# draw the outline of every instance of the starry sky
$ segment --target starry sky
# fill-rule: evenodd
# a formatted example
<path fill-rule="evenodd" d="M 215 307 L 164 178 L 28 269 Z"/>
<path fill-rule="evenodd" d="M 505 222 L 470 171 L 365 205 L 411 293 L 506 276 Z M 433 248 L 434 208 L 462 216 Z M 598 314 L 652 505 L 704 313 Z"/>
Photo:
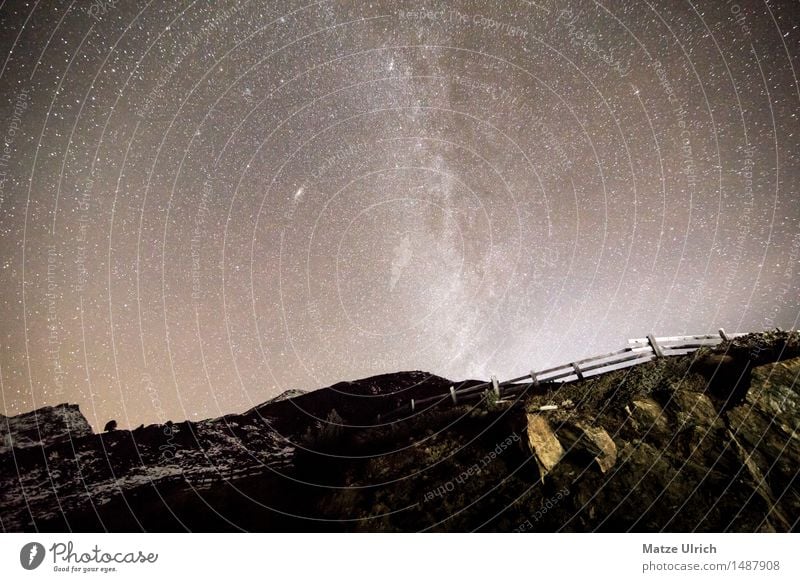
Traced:
<path fill-rule="evenodd" d="M 0 372 L 4 415 L 64 402 L 78 403 L 96 430 L 112 417 L 124 428 L 171 419 L 200 419 L 245 410 L 288 389 L 307 389 L 398 370 L 423 370 L 454 379 L 507 377 L 622 347 L 632 337 L 797 327 L 800 274 L 800 82 L 800 7 L 796 0 L 478 1 L 217 1 L 76 0 L 4 1 L 0 10 Z"/>

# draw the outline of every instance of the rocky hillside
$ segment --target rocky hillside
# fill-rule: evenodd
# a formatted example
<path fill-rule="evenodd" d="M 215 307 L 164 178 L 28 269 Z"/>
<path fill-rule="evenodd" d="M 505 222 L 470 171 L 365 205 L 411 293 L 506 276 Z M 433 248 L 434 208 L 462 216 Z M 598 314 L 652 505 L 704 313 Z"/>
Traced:
<path fill-rule="evenodd" d="M 13 447 L 20 449 L 32 447 L 41 447 L 43 443 L 51 444 L 85 436 L 92 433 L 92 429 L 77 405 L 62 404 L 54 407 L 46 407 L 27 413 L 8 418 L 0 414 L 0 454 L 6 453 Z"/>
<path fill-rule="evenodd" d="M 43 427 L 37 432 L 31 414 L 1 420 L 10 428 L 12 448 L 0 449 L 0 518 L 4 531 L 793 531 L 800 515 L 800 339 L 797 333 L 752 334 L 689 355 L 657 361 L 564 385 L 540 385 L 514 400 L 496 402 L 489 396 L 477 404 L 452 406 L 449 401 L 408 417 L 392 418 L 391 411 L 409 399 L 446 393 L 453 383 L 419 372 L 398 373 L 337 385 L 305 394 L 283 395 L 242 414 L 194 422 L 147 426 L 134 431 L 93 434 L 75 408 L 64 405 L 35 412 Z M 56 410 L 73 410 L 66 439 Z"/>

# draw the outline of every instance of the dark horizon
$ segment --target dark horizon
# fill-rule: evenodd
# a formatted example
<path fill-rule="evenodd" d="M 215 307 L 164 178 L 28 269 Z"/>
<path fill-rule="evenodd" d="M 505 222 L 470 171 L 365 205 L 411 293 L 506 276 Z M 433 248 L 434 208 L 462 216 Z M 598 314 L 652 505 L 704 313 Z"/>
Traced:
<path fill-rule="evenodd" d="M 166 419 L 166 422 L 178 423 L 188 421 L 198 421 L 216 419 L 231 415 L 243 414 L 271 402 L 275 399 L 290 393 L 297 393 L 303 395 L 319 390 L 328 389 L 334 389 L 341 384 L 347 385 L 363 383 L 368 380 L 372 380 L 384 378 L 395 378 L 403 376 L 423 375 L 419 383 L 424 383 L 432 379 L 443 380 L 455 387 L 476 384 L 489 384 L 492 379 L 466 378 L 455 379 L 446 377 L 423 370 L 398 370 L 398 371 L 375 374 L 358 378 L 343 379 L 326 386 L 321 386 L 308 390 L 290 388 L 255 405 L 250 409 L 225 412 L 209 417 L 201 419 L 177 418 Z M 713 337 L 720 335 L 724 339 L 744 335 L 786 331 L 791 332 L 797 330 L 784 330 L 776 327 L 771 330 L 767 329 L 759 331 L 741 332 L 729 332 L 720 327 L 717 334 L 707 334 Z M 109 418 L 108 422 L 113 420 L 115 424 L 114 430 L 132 430 L 136 427 L 165 424 L 163 422 L 145 423 L 119 423 L 116 418 Z M 63 402 L 52 405 L 48 405 L 27 411 L 20 412 L 12 416 L 22 416 L 34 413 L 50 406 L 55 407 L 64 405 L 69 406 L 81 406 L 77 403 L 69 402 Z M 87 417 L 87 421 L 95 433 L 105 432 L 105 427 L 101 430 L 99 426 L 93 424 Z M 561 367 L 567 367 L 574 365 L 569 362 L 561 362 Z M 606 372 L 601 370 L 592 372 L 592 376 Z M 499 377 L 500 382 L 508 381 L 503 377 Z M 600 354 L 594 354 L 588 357 L 599 357 Z M 610 347 L 601 354 L 608 354 Z M 87 411 L 80 409 L 85 416 Z M 536 373 L 532 368 L 529 373 Z M 647 339 L 643 336 L 636 339 Z M 103 421 L 100 425 L 104 425 L 107 421 Z M 527 376 L 527 372 L 521 376 Z"/>
<path fill-rule="evenodd" d="M 449 382 L 420 373 L 353 382 L 270 403 L 242 413 L 198 423 L 186 421 L 94 434 L 78 410 L 44 411 L 35 419 L 15 419 L 0 451 L 9 470 L 0 475 L 3 532 L 487 532 L 746 533 L 795 531 L 800 520 L 797 469 L 800 450 L 792 433 L 800 400 L 800 333 L 776 331 L 732 337 L 728 334 L 648 339 L 612 353 L 535 374 L 534 382 L 471 383 L 454 387 Z"/>

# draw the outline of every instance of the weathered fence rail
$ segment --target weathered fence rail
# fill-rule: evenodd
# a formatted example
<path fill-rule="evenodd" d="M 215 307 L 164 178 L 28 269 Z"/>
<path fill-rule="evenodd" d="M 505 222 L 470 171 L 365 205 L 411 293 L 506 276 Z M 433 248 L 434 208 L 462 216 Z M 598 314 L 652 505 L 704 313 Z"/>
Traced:
<path fill-rule="evenodd" d="M 538 371 L 531 371 L 524 375 L 501 382 L 494 376 L 487 382 L 460 389 L 451 386 L 449 393 L 417 400 L 412 399 L 409 403 L 398 408 L 391 416 L 407 412 L 411 413 L 444 403 L 458 404 L 470 399 L 483 398 L 487 390 L 491 389 L 498 399 L 510 397 L 542 384 L 566 383 L 605 373 L 614 370 L 636 366 L 657 358 L 684 355 L 703 347 L 716 345 L 722 341 L 746 335 L 742 333 L 729 334 L 720 328 L 718 334 L 660 337 L 656 337 L 651 334 L 646 337 L 628 340 L 628 346 L 622 349 Z"/>

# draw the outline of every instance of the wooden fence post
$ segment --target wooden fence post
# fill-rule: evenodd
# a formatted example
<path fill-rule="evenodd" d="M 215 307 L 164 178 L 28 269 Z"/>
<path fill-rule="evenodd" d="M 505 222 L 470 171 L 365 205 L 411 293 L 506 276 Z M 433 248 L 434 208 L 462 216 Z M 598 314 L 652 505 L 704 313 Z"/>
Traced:
<path fill-rule="evenodd" d="M 714 335 L 704 334 L 689 336 L 663 337 L 659 339 L 665 342 L 665 346 L 661 346 L 658 339 L 651 333 L 646 336 L 646 340 L 637 338 L 629 341 L 629 347 L 606 354 L 575 361 L 568 364 L 546 369 L 541 372 L 530 371 L 529 376 L 534 387 L 539 387 L 543 382 L 549 386 L 566 383 L 573 374 L 581 381 L 586 379 L 585 372 L 593 372 L 592 377 L 601 374 L 609 367 L 622 365 L 626 368 L 643 363 L 640 358 L 651 356 L 646 351 L 648 346 L 655 358 L 661 358 L 693 351 L 708 344 L 703 342 L 714 339 Z M 491 375 L 490 380 L 462 390 L 465 395 L 487 395 L 486 387 L 490 385 L 497 399 L 501 399 L 503 386 L 495 375 Z M 524 381 L 525 375 L 506 381 L 512 395 L 520 386 L 517 382 Z M 723 328 L 719 328 L 719 335 L 724 342 L 744 334 L 727 334 Z M 449 388 L 452 404 L 458 404 L 458 396 L 455 388 L 452 384 Z M 446 395 L 422 399 L 423 404 L 435 400 L 439 403 Z M 416 411 L 416 399 L 410 399 L 410 409 L 412 413 Z M 547 378 L 542 382 L 538 376 L 539 372 Z M 397 411 L 404 409 L 402 405 Z M 573 372 L 568 371 L 571 366 Z"/>
<path fill-rule="evenodd" d="M 573 368 L 579 380 L 584 380 L 584 376 L 578 364 L 573 362 L 571 365 Z"/>
<path fill-rule="evenodd" d="M 658 344 L 653 334 L 647 334 L 648 343 L 649 343 L 656 357 L 659 358 L 665 357 L 661 348 Z"/>

